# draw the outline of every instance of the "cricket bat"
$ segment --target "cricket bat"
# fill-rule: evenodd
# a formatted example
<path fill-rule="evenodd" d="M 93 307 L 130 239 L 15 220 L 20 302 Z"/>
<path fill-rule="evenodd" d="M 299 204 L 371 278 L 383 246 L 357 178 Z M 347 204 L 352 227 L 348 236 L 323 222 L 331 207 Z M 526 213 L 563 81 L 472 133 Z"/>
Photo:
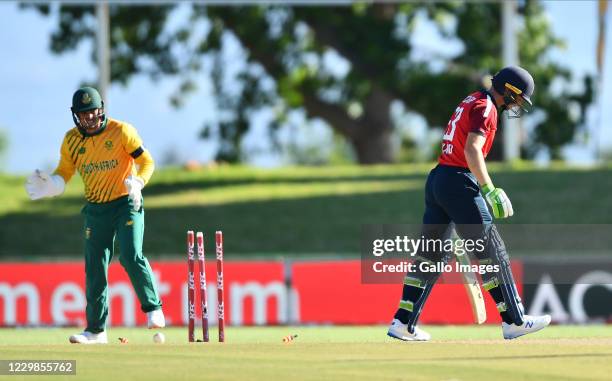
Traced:
<path fill-rule="evenodd" d="M 476 274 L 470 271 L 468 272 L 461 272 L 464 279 L 464 283 L 467 294 L 469 298 L 472 309 L 474 321 L 475 323 L 482 324 L 485 322 L 487 317 L 486 312 L 483 294 L 476 275 Z M 457 260 L 461 265 L 471 265 L 470 259 L 467 253 L 461 255 L 456 254 Z"/>

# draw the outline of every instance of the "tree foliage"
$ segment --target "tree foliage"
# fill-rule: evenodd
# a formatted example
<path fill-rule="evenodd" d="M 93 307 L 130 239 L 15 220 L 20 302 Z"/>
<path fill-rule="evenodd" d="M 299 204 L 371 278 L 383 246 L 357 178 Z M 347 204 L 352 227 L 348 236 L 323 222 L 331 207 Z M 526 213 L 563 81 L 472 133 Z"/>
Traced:
<path fill-rule="evenodd" d="M 4 130 L 0 128 L 0 168 L 2 167 L 3 161 L 5 157 L 8 150 L 9 144 L 9 142 L 7 134 Z"/>
<path fill-rule="evenodd" d="M 266 107 L 274 111 L 274 117 L 269 124 L 272 138 L 292 110 L 304 109 L 308 118 L 321 118 L 351 144 L 360 163 L 390 162 L 395 159 L 392 144 L 394 127 L 389 110 L 393 101 L 402 101 L 408 110 L 422 114 L 430 126 L 445 126 L 450 113 L 461 99 L 480 85 L 484 75 L 493 73 L 501 67 L 500 3 L 492 2 L 411 2 L 386 4 L 355 3 L 351 6 L 335 7 L 246 6 L 210 7 L 197 3 L 191 5 L 185 22 L 177 26 L 170 21 L 176 5 L 137 6 L 111 5 L 112 80 L 124 84 L 135 74 L 144 73 L 152 76 L 173 75 L 181 77 L 181 83 L 171 100 L 177 107 L 199 87 L 195 76 L 206 69 L 212 77 L 219 119 L 205 126 L 202 135 L 218 137 L 220 143 L 217 158 L 229 161 L 240 160 L 241 140 L 250 128 L 253 114 Z M 533 144 L 546 146 L 555 158 L 561 147 L 571 141 L 584 119 L 586 108 L 592 101 L 592 90 L 588 77 L 583 94 L 575 94 L 565 90 L 554 92 L 553 85 L 556 79 L 571 80 L 570 71 L 547 59 L 551 51 L 564 45 L 553 33 L 539 0 L 526 0 L 521 6 L 522 27 L 519 34 L 521 64 L 533 74 L 536 80 L 535 104 L 544 116 L 535 128 Z M 93 6 L 61 6 L 58 26 L 51 37 L 51 49 L 58 54 L 75 48 L 79 42 L 94 37 Z M 461 42 L 462 48 L 458 54 L 447 54 L 434 46 L 429 50 L 414 45 L 412 37 L 417 24 L 425 19 L 430 21 L 443 38 Z M 426 51 L 427 59 L 414 59 L 411 54 Z M 581 112 L 578 118 L 569 111 L 575 104 Z M 230 46 L 237 46 L 229 58 Z M 38 6 L 41 11 L 48 12 L 48 7 Z"/>

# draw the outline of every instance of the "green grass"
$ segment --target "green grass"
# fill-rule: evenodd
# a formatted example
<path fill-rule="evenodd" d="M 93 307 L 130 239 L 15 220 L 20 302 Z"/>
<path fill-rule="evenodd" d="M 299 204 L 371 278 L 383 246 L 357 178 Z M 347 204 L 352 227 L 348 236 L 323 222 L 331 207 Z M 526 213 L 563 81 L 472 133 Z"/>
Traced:
<path fill-rule="evenodd" d="M 612 326 L 554 326 L 532 335 L 510 341 L 501 340 L 498 326 L 458 327 L 426 327 L 433 336 L 433 341 L 426 343 L 406 343 L 387 338 L 383 326 L 361 327 L 256 327 L 228 328 L 226 343 L 186 343 L 186 329 L 165 329 L 166 344 L 152 344 L 152 332 L 144 329 L 112 328 L 108 332 L 111 344 L 104 346 L 83 346 L 67 344 L 67 337 L 74 330 L 64 329 L 0 329 L 0 351 L 2 359 L 68 359 L 77 361 L 77 380 L 254 380 L 463 380 L 484 379 L 507 380 L 608 380 L 612 353 Z M 299 334 L 291 344 L 282 344 L 282 338 L 290 334 Z M 118 337 L 128 337 L 129 344 L 119 344 Z"/>
<path fill-rule="evenodd" d="M 225 166 L 188 172 L 180 169 L 168 169 L 157 171 L 144 192 L 147 220 L 145 251 L 149 256 L 174 255 L 182 253 L 185 230 L 190 228 L 202 230 L 210 234 L 217 229 L 223 229 L 226 237 L 226 251 L 237 257 L 243 255 L 355 255 L 359 250 L 360 225 L 371 223 L 420 223 L 423 211 L 423 186 L 431 164 L 409 165 L 287 168 L 270 170 Z M 612 192 L 604 191 L 612 186 L 612 168 L 584 169 L 557 167 L 550 169 L 537 169 L 531 166 L 512 167 L 492 166 L 493 178 L 511 197 L 516 212 L 511 224 L 566 224 L 611 224 Z M 0 226 L 0 257 L 24 260 L 39 257 L 80 256 L 82 244 L 82 219 L 79 213 L 83 203 L 82 186 L 78 177 L 71 181 L 66 194 L 59 198 L 34 202 L 28 201 L 23 187 L 24 177 L 0 175 Z"/>

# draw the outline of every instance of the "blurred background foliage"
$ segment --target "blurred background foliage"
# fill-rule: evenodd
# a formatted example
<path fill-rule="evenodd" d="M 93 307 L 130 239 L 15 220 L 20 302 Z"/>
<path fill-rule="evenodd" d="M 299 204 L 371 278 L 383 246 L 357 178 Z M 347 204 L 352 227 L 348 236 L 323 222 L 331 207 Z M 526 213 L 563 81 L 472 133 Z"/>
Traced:
<path fill-rule="evenodd" d="M 5 131 L 0 126 L 0 170 L 3 169 L 5 157 L 6 157 L 9 146 L 9 142 L 8 137 Z"/>
<path fill-rule="evenodd" d="M 354 160 L 364 164 L 431 159 L 437 151 L 427 137 L 416 137 L 412 132 L 411 118 L 393 118 L 391 111 L 393 104 L 400 104 L 403 113 L 421 117 L 429 128 L 443 128 L 451 112 L 464 96 L 478 88 L 501 67 L 501 12 L 499 2 L 450 2 L 361 3 L 340 7 L 255 6 L 209 7 L 199 3 L 190 5 L 187 22 L 172 22 L 176 4 L 128 6 L 114 3 L 110 6 L 112 82 L 126 84 L 135 74 L 145 74 L 154 79 L 164 76 L 179 76 L 180 84 L 169 101 L 178 108 L 199 89 L 198 76 L 204 72 L 211 76 L 218 116 L 214 122 L 203 125 L 201 136 L 219 141 L 216 160 L 228 162 L 244 162 L 243 138 L 252 127 L 255 114 L 266 109 L 271 116 L 265 122 L 272 149 L 284 149 L 296 164 L 314 164 Z M 527 119 L 531 132 L 522 151 L 523 158 L 532 158 L 539 149 L 545 148 L 553 159 L 560 159 L 560 149 L 567 144 L 583 129 L 587 107 L 593 103 L 593 79 L 587 76 L 580 92 L 570 89 L 569 83 L 573 80 L 570 70 L 547 58 L 552 49 L 563 49 L 563 41 L 555 36 L 540 1 L 527 0 L 520 3 L 520 21 L 519 40 L 521 65 L 530 71 L 536 80 L 535 113 Z M 50 37 L 50 50 L 60 54 L 76 48 L 82 41 L 95 39 L 94 6 L 61 5 L 57 26 Z M 334 132 L 328 135 L 331 148 L 315 144 L 300 146 L 279 144 L 279 127 L 296 124 L 307 128 L 315 123 L 326 123 Z M 415 46 L 413 36 L 417 23 L 430 23 L 444 43 L 440 46 Z M 502 139 L 498 138 L 490 158 L 501 159 Z M 32 5 L 44 14 L 50 14 L 50 5 Z M 447 43 L 456 46 L 460 49 L 447 49 Z"/>

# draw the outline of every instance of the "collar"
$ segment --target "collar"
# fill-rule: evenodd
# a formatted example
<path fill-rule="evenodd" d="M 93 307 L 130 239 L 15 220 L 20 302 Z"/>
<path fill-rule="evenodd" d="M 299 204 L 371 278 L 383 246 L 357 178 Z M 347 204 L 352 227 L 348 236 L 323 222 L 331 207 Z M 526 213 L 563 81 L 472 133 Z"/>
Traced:
<path fill-rule="evenodd" d="M 495 101 L 495 99 L 493 95 L 487 90 L 485 89 L 481 89 L 480 92 L 485 95 L 489 96 L 494 106 L 497 108 L 498 106 Z"/>

